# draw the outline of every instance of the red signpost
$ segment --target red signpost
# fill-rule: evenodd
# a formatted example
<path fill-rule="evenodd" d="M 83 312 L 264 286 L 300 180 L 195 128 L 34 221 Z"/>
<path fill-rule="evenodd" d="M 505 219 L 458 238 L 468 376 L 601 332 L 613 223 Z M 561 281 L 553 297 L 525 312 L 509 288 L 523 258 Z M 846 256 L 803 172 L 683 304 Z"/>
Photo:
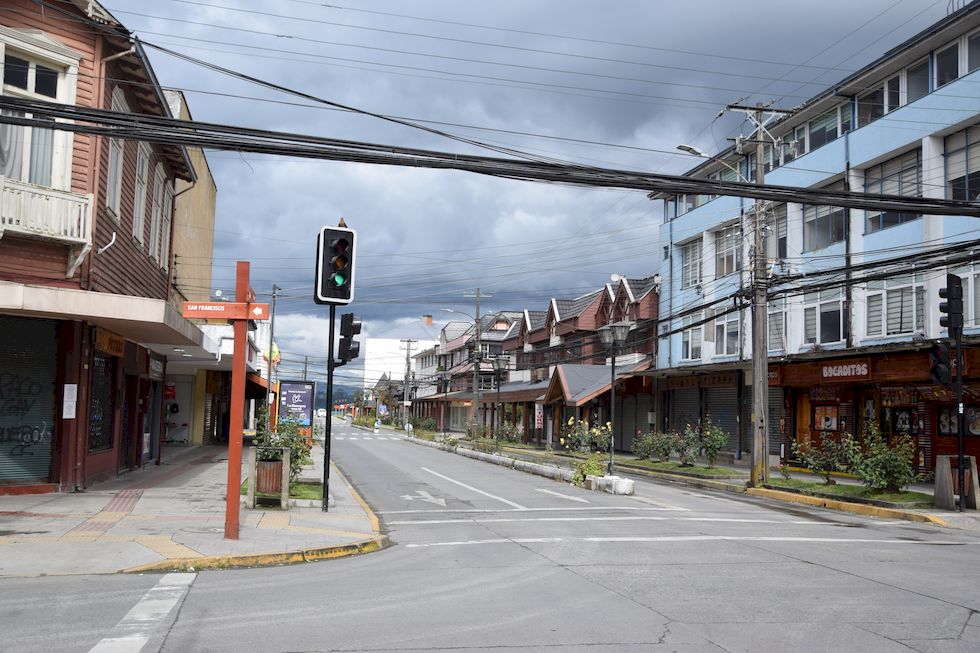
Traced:
<path fill-rule="evenodd" d="M 255 296 L 249 284 L 250 263 L 238 260 L 236 272 L 236 302 L 184 302 L 182 314 L 186 318 L 221 319 L 232 320 L 234 329 L 234 353 L 233 357 L 231 395 L 225 528 L 224 533 L 225 539 L 238 539 L 239 527 L 242 443 L 245 394 L 248 320 L 269 319 L 269 305 L 254 303 Z"/>

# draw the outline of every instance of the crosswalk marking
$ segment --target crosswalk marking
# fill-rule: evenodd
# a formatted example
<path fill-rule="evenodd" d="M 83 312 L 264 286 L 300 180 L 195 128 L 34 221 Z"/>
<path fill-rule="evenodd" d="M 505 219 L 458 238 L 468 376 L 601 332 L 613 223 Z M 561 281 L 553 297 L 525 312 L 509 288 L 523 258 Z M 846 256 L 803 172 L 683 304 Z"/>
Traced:
<path fill-rule="evenodd" d="M 146 593 L 115 627 L 111 633 L 92 648 L 89 653 L 139 653 L 149 641 L 154 632 L 173 609 L 185 597 L 197 573 L 171 573 L 163 576 L 157 584 Z"/>
<path fill-rule="evenodd" d="M 548 494 L 554 496 L 577 502 L 584 503 L 590 503 L 589 501 L 583 498 L 560 493 L 552 490 L 541 488 L 534 488 L 539 492 Z"/>

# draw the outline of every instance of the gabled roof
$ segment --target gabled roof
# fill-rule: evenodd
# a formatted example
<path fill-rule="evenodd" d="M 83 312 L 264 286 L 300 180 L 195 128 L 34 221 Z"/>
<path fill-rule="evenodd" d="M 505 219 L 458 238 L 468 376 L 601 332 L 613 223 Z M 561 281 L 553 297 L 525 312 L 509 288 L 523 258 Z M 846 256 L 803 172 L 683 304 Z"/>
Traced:
<path fill-rule="evenodd" d="M 453 321 L 448 323 L 443 327 L 442 331 L 448 341 L 452 340 L 467 332 L 472 328 L 472 324 L 470 323 L 458 321 Z"/>
<path fill-rule="evenodd" d="M 524 313 L 526 324 L 527 322 L 528 331 L 534 331 L 543 328 L 545 325 L 547 315 L 547 311 L 535 311 L 525 310 Z"/>
<path fill-rule="evenodd" d="M 389 383 L 389 378 L 387 374 L 383 373 L 374 387 L 376 389 L 387 386 Z"/>
<path fill-rule="evenodd" d="M 552 376 L 545 398 L 546 403 L 562 402 L 568 406 L 578 407 L 609 390 L 611 383 L 611 368 L 604 365 L 558 364 Z M 652 363 L 652 359 L 648 358 L 632 365 L 616 366 L 616 381 L 632 377 L 636 373 L 648 369 Z"/>
<path fill-rule="evenodd" d="M 602 294 L 602 290 L 599 289 L 576 298 L 570 301 L 567 308 L 563 310 L 561 318 L 563 320 L 569 319 L 583 314 L 588 307 L 592 305 L 597 298 Z"/>
<path fill-rule="evenodd" d="M 655 274 L 644 278 L 636 279 L 626 279 L 631 295 L 632 301 L 638 301 L 644 298 L 650 292 L 656 288 L 659 282 L 659 275 Z"/>

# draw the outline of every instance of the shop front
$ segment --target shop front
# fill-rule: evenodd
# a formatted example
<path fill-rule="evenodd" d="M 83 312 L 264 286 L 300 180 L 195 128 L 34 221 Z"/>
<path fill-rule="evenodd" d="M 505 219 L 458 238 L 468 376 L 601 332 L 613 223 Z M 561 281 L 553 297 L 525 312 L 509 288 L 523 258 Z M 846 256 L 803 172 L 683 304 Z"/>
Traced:
<path fill-rule="evenodd" d="M 936 384 L 931 377 L 928 351 L 904 351 L 848 358 L 781 364 L 776 373 L 792 408 L 794 442 L 799 443 L 819 439 L 824 433 L 836 438 L 845 433 L 860 435 L 874 421 L 888 440 L 905 435 L 912 437 L 917 447 L 916 471 L 928 473 L 935 469 L 935 455 L 955 453 L 957 444 L 955 393 L 952 389 Z M 980 455 L 980 378 L 974 377 L 974 371 L 980 371 L 980 351 L 967 349 L 964 353 L 965 450 L 968 455 Z M 785 451 L 785 457 L 791 457 L 791 451 Z"/>

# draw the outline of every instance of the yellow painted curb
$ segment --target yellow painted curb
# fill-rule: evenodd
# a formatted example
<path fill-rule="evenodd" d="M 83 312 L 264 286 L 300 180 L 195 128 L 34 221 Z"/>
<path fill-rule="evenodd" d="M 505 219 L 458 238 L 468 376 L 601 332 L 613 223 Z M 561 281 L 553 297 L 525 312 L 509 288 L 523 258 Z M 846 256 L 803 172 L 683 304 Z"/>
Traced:
<path fill-rule="evenodd" d="M 252 568 L 296 564 L 343 557 L 378 551 L 390 545 L 390 541 L 387 536 L 381 536 L 349 544 L 330 547 L 317 547 L 287 552 L 274 553 L 218 556 L 205 556 L 194 558 L 180 558 L 163 560 L 121 570 L 124 573 L 164 572 L 210 569 Z"/>
<path fill-rule="evenodd" d="M 904 510 L 850 502 L 762 488 L 747 488 L 746 493 L 755 496 L 825 508 L 861 515 L 889 519 L 894 519 L 925 523 L 930 523 L 942 526 L 949 526 L 948 522 L 939 517 L 926 513 L 920 513 Z"/>
<path fill-rule="evenodd" d="M 379 518 L 377 516 L 364 499 L 360 495 L 332 460 L 330 464 L 335 473 L 348 487 L 352 495 L 368 516 L 371 523 L 372 529 L 375 534 L 380 534 L 381 531 Z"/>

